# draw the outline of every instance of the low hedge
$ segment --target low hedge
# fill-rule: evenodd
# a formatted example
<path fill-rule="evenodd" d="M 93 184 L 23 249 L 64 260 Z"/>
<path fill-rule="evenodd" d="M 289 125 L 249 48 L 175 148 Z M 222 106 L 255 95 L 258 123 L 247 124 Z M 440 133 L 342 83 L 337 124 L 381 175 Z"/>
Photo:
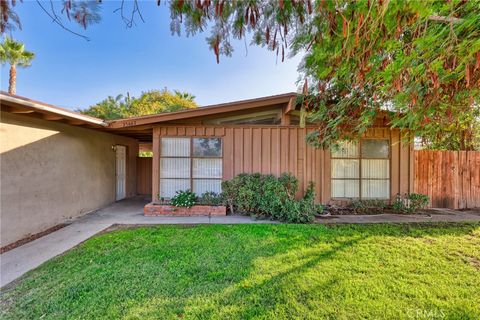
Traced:
<path fill-rule="evenodd" d="M 310 182 L 304 197 L 298 201 L 295 196 L 298 191 L 298 180 L 290 174 L 284 173 L 278 178 L 272 175 L 263 175 L 259 173 L 255 173 L 251 174 L 243 173 L 230 180 L 222 182 L 223 197 L 226 204 L 232 213 L 237 212 L 245 214 L 268 217 L 277 220 L 295 223 L 307 223 L 313 221 L 316 213 L 324 209 L 319 205 L 315 205 L 314 201 L 315 197 L 314 183 Z"/>

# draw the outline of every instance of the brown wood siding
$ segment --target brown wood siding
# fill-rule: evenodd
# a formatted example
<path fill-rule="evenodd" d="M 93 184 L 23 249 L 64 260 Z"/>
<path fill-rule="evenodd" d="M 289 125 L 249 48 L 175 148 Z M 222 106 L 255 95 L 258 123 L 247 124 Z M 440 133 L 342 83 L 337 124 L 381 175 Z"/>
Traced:
<path fill-rule="evenodd" d="M 153 146 L 154 152 L 152 197 L 156 200 L 159 184 L 159 159 L 158 155 L 160 138 L 165 137 L 188 136 L 214 136 L 223 138 L 223 179 L 227 180 L 241 173 L 252 173 L 256 172 L 278 175 L 285 172 L 295 175 L 299 180 L 299 196 L 303 194 L 308 186 L 309 181 L 313 181 L 316 187 L 317 201 L 323 203 L 329 203 L 331 191 L 330 184 L 331 174 L 330 151 L 326 150 L 313 148 L 305 142 L 305 136 L 316 129 L 312 127 L 302 128 L 295 126 L 215 126 L 203 125 L 193 126 L 188 125 L 184 126 L 162 126 L 154 129 Z M 380 127 L 370 129 L 366 132 L 365 137 L 390 139 L 392 144 L 391 151 L 391 194 L 393 200 L 397 193 L 410 192 L 409 179 L 410 172 L 409 161 L 412 149 L 410 144 L 401 143 L 401 133 L 397 130 Z"/>
<path fill-rule="evenodd" d="M 152 193 L 152 157 L 137 157 L 137 194 L 142 195 L 148 195 Z"/>
<path fill-rule="evenodd" d="M 443 208 L 460 209 L 480 207 L 480 152 L 476 151 L 444 151 L 416 150 L 414 153 L 414 164 L 415 168 L 414 185 L 414 192 L 428 195 L 430 199 L 430 207 L 439 208 Z"/>
<path fill-rule="evenodd" d="M 152 140 L 153 140 L 152 145 L 153 152 L 152 171 L 152 201 L 156 201 L 158 200 L 160 176 L 159 168 L 160 164 L 160 127 L 154 127 L 152 135 L 153 135 Z"/>
<path fill-rule="evenodd" d="M 408 139 L 408 133 L 402 131 L 398 129 L 391 129 L 385 128 L 382 132 L 377 130 L 377 131 L 373 137 L 378 138 L 389 138 L 391 146 L 391 166 L 390 171 L 391 187 L 390 191 L 391 199 L 395 199 L 398 194 L 413 193 L 413 177 L 414 173 L 413 160 L 413 144 Z"/>

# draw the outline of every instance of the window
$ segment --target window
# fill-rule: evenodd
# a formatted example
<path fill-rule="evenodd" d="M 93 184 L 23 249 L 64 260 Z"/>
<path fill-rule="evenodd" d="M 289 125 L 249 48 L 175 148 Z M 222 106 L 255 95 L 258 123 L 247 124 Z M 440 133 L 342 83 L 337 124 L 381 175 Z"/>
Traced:
<path fill-rule="evenodd" d="M 260 124 L 271 125 L 280 124 L 282 114 L 282 110 L 278 108 L 275 109 L 257 112 L 224 117 L 215 119 L 205 120 L 204 122 L 205 124 L 228 125 L 251 125 Z"/>
<path fill-rule="evenodd" d="M 343 142 L 338 150 L 333 150 L 331 154 L 332 158 L 332 198 L 351 198 L 374 199 L 388 199 L 390 193 L 389 144 L 389 140 L 379 139 L 363 139 L 358 142 Z"/>
<path fill-rule="evenodd" d="M 222 166 L 222 140 L 219 138 L 161 138 L 160 154 L 160 198 L 170 198 L 174 196 L 176 191 L 190 189 L 198 195 L 208 192 L 221 192 Z"/>

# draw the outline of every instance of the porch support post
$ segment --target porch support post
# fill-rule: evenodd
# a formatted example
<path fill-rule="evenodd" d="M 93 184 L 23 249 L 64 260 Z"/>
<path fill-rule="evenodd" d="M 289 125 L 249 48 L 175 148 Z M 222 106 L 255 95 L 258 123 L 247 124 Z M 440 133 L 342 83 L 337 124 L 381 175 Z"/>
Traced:
<path fill-rule="evenodd" d="M 153 127 L 153 138 L 152 149 L 153 153 L 152 170 L 152 202 L 155 202 L 159 200 L 158 196 L 159 190 L 159 177 L 160 155 L 160 127 Z"/>

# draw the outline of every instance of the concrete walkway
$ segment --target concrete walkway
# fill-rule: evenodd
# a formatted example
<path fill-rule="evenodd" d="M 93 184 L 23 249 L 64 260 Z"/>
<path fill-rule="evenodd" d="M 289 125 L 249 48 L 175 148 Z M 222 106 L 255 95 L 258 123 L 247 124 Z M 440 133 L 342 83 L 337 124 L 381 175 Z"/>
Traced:
<path fill-rule="evenodd" d="M 69 225 L 52 233 L 0 255 L 1 265 L 0 288 L 52 258 L 63 253 L 105 229 L 115 224 L 236 224 L 259 223 L 276 223 L 268 220 L 254 220 L 249 217 L 243 216 L 208 217 L 143 217 L 143 207 L 148 201 L 139 198 L 135 198 L 118 202 L 96 212 L 76 219 Z M 397 215 L 393 214 L 362 216 L 351 216 L 347 215 L 321 218 L 317 222 L 326 224 L 337 223 L 370 223 L 441 222 L 480 221 L 480 213 L 466 212 L 454 212 L 442 211 L 443 214 L 434 215 L 430 217 L 422 215 Z"/>

